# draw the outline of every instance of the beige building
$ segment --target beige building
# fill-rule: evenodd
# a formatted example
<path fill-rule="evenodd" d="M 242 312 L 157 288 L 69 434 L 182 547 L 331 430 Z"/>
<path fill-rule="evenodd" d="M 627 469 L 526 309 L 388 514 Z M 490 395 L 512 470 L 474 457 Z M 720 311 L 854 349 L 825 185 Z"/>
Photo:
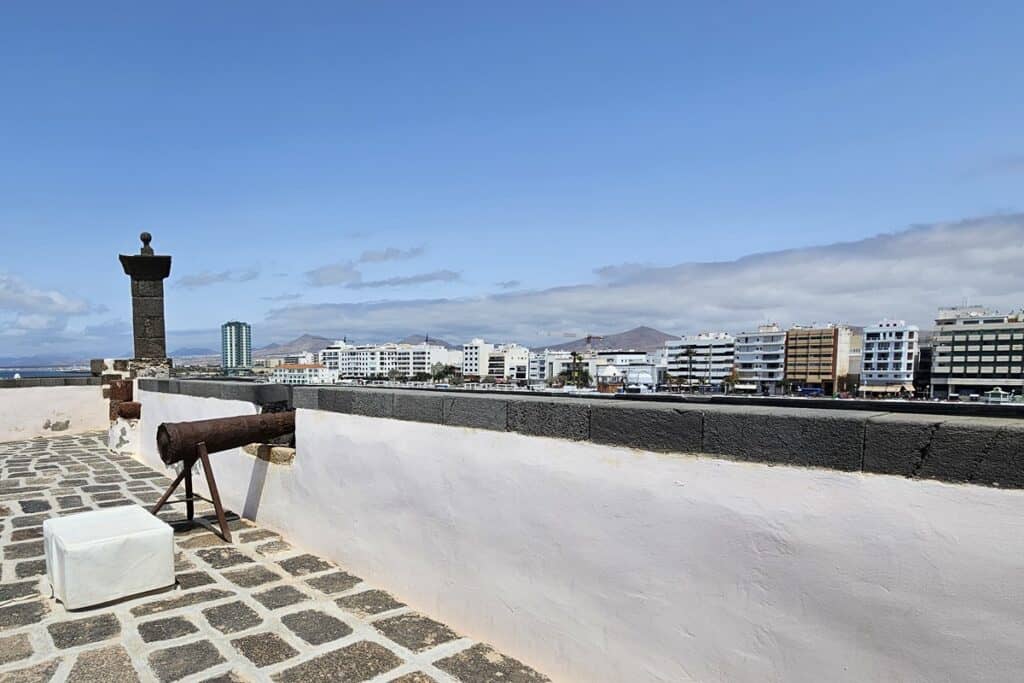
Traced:
<path fill-rule="evenodd" d="M 785 348 L 785 382 L 792 387 L 820 388 L 827 394 L 850 389 L 847 385 L 849 381 L 850 367 L 849 362 L 851 349 L 854 344 L 854 334 L 849 326 L 830 324 L 823 326 L 795 326 L 787 330 Z"/>

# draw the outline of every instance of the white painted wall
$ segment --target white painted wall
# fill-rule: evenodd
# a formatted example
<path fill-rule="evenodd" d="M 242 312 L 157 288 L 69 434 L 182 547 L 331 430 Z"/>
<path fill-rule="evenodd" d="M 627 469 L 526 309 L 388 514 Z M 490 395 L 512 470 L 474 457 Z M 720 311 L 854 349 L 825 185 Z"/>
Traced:
<path fill-rule="evenodd" d="M 232 507 L 243 507 L 299 545 L 330 557 L 417 608 L 532 665 L 559 681 L 985 681 L 1017 679 L 1024 663 L 1024 492 L 660 454 L 518 435 L 300 410 L 297 419 L 297 456 L 293 467 L 276 467 L 235 452 L 213 456 L 219 485 Z M 144 421 L 164 414 L 179 420 L 237 413 L 248 404 L 142 392 Z M 154 423 L 143 431 L 143 457 L 152 462 Z"/>
<path fill-rule="evenodd" d="M 106 430 L 109 426 L 108 402 L 102 397 L 102 388 L 98 386 L 55 386 L 51 387 L 34 387 L 0 388 L 0 442 L 27 439 L 39 436 L 53 436 L 63 434 L 72 434 L 95 430 Z M 66 429 L 60 429 L 64 421 L 68 422 Z"/>

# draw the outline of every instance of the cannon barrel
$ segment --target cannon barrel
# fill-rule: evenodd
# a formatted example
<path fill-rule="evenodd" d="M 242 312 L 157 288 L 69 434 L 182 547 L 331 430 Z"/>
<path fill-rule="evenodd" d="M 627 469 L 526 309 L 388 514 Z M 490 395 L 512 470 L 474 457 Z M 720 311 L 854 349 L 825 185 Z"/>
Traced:
<path fill-rule="evenodd" d="M 195 455 L 197 443 L 203 442 L 208 452 L 213 453 L 257 442 L 266 442 L 295 430 L 295 411 L 289 411 L 184 422 L 163 423 L 158 427 L 156 439 L 159 453 L 163 462 L 169 465 Z"/>

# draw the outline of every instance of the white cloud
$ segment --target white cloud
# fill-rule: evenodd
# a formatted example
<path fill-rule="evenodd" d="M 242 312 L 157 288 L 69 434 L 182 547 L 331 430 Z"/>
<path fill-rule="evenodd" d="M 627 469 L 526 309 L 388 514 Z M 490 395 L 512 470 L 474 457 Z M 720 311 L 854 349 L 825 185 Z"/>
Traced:
<path fill-rule="evenodd" d="M 937 308 L 967 300 L 1005 309 L 1022 307 L 1024 298 L 1024 213 L 918 226 L 857 241 L 755 254 L 724 262 L 686 263 L 663 267 L 637 265 L 599 268 L 597 282 L 534 291 L 505 293 L 469 298 L 421 300 L 390 300 L 364 303 L 300 305 L 272 309 L 265 324 L 273 335 L 304 331 L 382 340 L 417 329 L 457 339 L 481 335 L 530 343 L 542 341 L 545 330 L 572 329 L 615 332 L 644 323 L 674 334 L 717 329 L 739 331 L 768 320 L 784 324 L 831 320 L 863 325 L 884 317 L 899 317 L 924 325 L 930 324 Z"/>
<path fill-rule="evenodd" d="M 199 273 L 185 275 L 175 280 L 175 285 L 180 288 L 193 289 L 205 287 L 215 284 L 226 282 L 247 282 L 258 278 L 260 274 L 258 267 L 238 270 L 228 270 L 217 272 L 203 271 Z"/>
<path fill-rule="evenodd" d="M 89 313 L 92 307 L 86 300 L 66 295 L 55 290 L 44 290 L 32 286 L 13 274 L 0 273 L 0 311 L 57 315 L 79 315 Z"/>

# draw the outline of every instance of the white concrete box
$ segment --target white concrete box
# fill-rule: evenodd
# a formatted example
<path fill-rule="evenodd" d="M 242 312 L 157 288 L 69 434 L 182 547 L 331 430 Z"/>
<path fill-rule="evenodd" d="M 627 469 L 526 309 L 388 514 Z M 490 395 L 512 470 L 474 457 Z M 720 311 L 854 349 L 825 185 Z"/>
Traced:
<path fill-rule="evenodd" d="M 43 531 L 47 575 L 55 596 L 70 610 L 100 604 L 173 585 L 175 581 L 173 531 L 171 527 L 140 506 L 124 506 L 44 520 Z"/>

